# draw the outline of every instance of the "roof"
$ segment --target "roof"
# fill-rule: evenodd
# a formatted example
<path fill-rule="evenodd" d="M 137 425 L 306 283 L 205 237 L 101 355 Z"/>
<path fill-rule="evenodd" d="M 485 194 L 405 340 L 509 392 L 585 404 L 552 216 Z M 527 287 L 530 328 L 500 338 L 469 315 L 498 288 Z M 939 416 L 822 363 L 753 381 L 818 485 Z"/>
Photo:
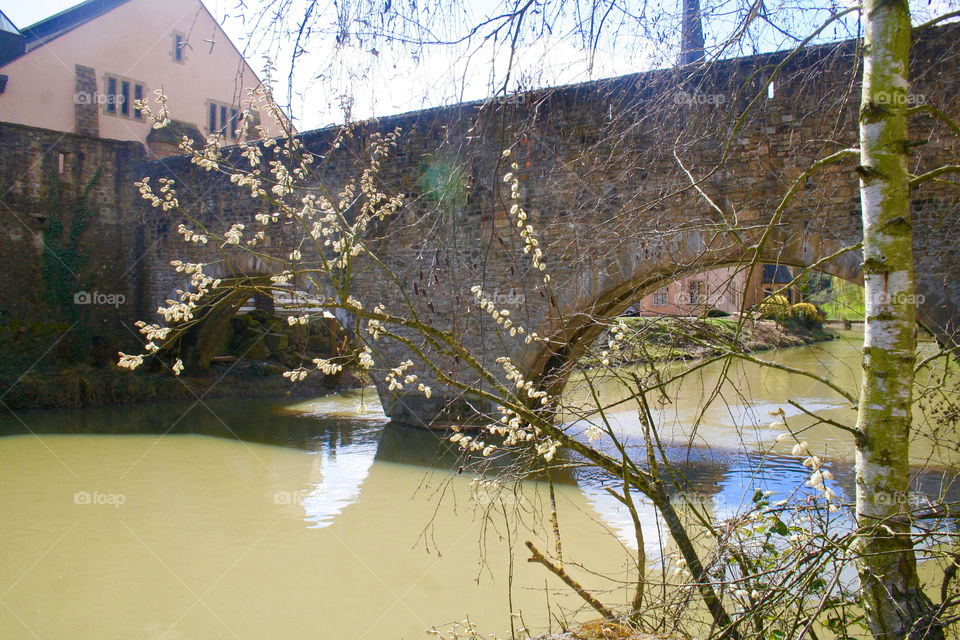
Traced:
<path fill-rule="evenodd" d="M 17 28 L 9 18 L 0 10 L 0 31 L 7 32 L 11 33 L 15 35 L 21 35 L 20 31 Z"/>
<path fill-rule="evenodd" d="M 87 0 L 20 30 L 27 40 L 26 52 L 27 52 L 96 18 L 129 1 L 130 0 Z"/>
<path fill-rule="evenodd" d="M 792 274 L 789 267 L 781 265 L 763 265 L 762 278 L 762 283 L 786 284 L 793 280 Z"/>

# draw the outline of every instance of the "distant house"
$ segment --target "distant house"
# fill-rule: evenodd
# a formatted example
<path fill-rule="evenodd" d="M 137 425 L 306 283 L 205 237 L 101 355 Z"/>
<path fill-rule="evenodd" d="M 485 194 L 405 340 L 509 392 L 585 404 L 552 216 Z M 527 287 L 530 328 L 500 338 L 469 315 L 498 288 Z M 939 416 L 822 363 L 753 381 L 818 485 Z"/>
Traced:
<path fill-rule="evenodd" d="M 746 276 L 748 269 L 733 267 L 721 267 L 690 276 L 686 276 L 664 285 L 643 297 L 640 303 L 632 308 L 634 312 L 644 316 L 668 315 L 673 316 L 700 316 L 713 309 L 728 313 L 737 313 L 744 307 L 749 308 L 757 304 L 774 291 L 786 296 L 791 303 L 799 301 L 799 297 L 793 288 L 782 289 L 794 279 L 792 268 L 781 265 L 761 265 L 755 269 L 748 285 Z"/>
<path fill-rule="evenodd" d="M 761 287 L 763 291 L 764 297 L 775 294 L 784 296 L 792 304 L 800 301 L 798 292 L 792 287 L 784 288 L 795 279 L 791 268 L 783 265 L 763 265 L 761 277 Z"/>
<path fill-rule="evenodd" d="M 196 139 L 220 131 L 228 143 L 236 140 L 236 119 L 247 101 L 248 90 L 260 86 L 260 80 L 200 0 L 89 0 L 20 30 L 0 12 L 0 121 L 111 139 L 143 142 L 153 156 L 165 156 L 178 152 L 176 145 L 184 134 Z M 168 98 L 168 109 L 174 125 L 170 130 L 154 130 L 134 102 L 145 98 L 154 99 L 154 91 L 162 88 Z M 273 136 L 283 131 L 265 118 L 263 124 Z"/>

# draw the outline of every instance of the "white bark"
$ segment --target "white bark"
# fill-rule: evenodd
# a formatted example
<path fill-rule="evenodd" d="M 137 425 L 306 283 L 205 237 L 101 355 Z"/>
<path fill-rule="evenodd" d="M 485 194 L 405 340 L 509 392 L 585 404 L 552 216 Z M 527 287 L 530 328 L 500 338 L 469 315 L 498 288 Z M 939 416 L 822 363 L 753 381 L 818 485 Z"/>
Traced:
<path fill-rule="evenodd" d="M 861 179 L 865 297 L 865 325 L 862 386 L 858 419 L 859 434 L 856 458 L 857 489 L 856 504 L 859 530 L 858 563 L 864 605 L 872 635 L 883 640 L 906 638 L 943 639 L 942 629 L 930 620 L 932 605 L 919 584 L 907 510 L 910 476 L 908 448 L 911 423 L 912 384 L 915 356 L 915 302 L 909 187 L 907 168 L 907 76 L 911 29 L 907 0 L 864 0 L 864 71 L 860 117 Z"/>

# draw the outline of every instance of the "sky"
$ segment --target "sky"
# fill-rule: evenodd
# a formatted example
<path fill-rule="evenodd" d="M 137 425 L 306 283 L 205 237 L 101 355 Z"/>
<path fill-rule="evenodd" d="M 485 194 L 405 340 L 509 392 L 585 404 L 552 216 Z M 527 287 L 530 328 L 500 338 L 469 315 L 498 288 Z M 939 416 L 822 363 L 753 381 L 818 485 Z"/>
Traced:
<path fill-rule="evenodd" d="M 255 70 L 261 73 L 268 62 L 273 66 L 274 93 L 301 131 L 341 122 L 346 118 L 362 119 L 485 98 L 502 90 L 510 67 L 508 91 L 573 83 L 672 65 L 678 53 L 679 35 L 672 17 L 680 0 L 647 0 L 642 4 L 656 16 L 653 32 L 635 37 L 636 22 L 624 23 L 629 38 L 601 38 L 592 57 L 585 56 L 582 33 L 572 28 L 573 15 L 551 16 L 552 30 L 530 37 L 511 59 L 509 43 L 501 40 L 474 38 L 471 42 L 454 46 L 431 46 L 420 50 L 352 40 L 348 45 L 336 45 L 336 25 L 322 12 L 329 11 L 333 0 L 316 3 L 321 19 L 304 40 L 306 52 L 296 62 L 294 77 L 289 81 L 292 24 L 285 25 L 286 35 L 271 38 L 270 31 L 252 26 L 250 12 L 269 0 L 244 0 L 248 8 L 246 21 L 240 18 L 236 0 L 202 0 Z M 0 0 L 0 8 L 20 28 L 77 4 L 76 0 Z M 704 21 L 708 49 L 732 29 L 743 0 L 713 0 Z M 775 34 L 762 32 L 745 40 L 740 49 L 717 53 L 722 57 L 777 49 L 791 43 Z M 501 0 L 472 0 L 468 3 L 454 2 L 471 24 L 498 12 Z M 441 40 L 454 34 L 443 32 L 445 22 L 426 11 L 421 15 Z M 848 24 L 825 34 L 827 40 L 847 38 L 857 28 Z M 793 25 L 798 32 L 810 28 L 810 13 L 797 12 L 801 24 Z M 308 0 L 286 0 L 293 14 L 302 13 Z M 782 2 L 815 2 L 826 11 L 835 0 L 778 0 Z M 615 17 L 611 17 L 604 34 L 617 34 Z M 957 5 L 960 0 L 929 0 L 938 5 Z M 577 5 L 575 1 L 551 5 L 564 8 Z M 360 2 L 340 6 L 363 6 Z"/>
<path fill-rule="evenodd" d="M 298 59 L 292 95 L 288 88 L 289 47 L 247 36 L 250 28 L 237 19 L 237 0 L 202 0 L 254 68 L 264 78 L 263 68 L 270 61 L 275 67 L 275 95 L 293 116 L 298 128 L 304 130 L 345 121 L 344 105 L 350 105 L 352 118 L 361 119 L 486 98 L 495 92 L 503 75 L 502 71 L 491 76 L 491 61 L 501 70 L 506 67 L 506 46 L 488 43 L 467 47 L 436 47 L 417 56 L 353 47 L 335 47 L 334 38 L 322 33 L 314 35 L 307 54 Z M 559 37 L 545 37 L 520 51 L 513 63 L 513 89 L 565 84 L 638 71 L 650 67 L 648 51 L 614 52 L 599 50 L 591 64 L 578 47 Z M 0 8 L 19 27 L 24 27 L 77 4 L 77 0 L 0 0 Z M 248 6 L 257 6 L 257 0 L 247 1 Z M 473 3 L 482 6 L 486 0 Z"/>

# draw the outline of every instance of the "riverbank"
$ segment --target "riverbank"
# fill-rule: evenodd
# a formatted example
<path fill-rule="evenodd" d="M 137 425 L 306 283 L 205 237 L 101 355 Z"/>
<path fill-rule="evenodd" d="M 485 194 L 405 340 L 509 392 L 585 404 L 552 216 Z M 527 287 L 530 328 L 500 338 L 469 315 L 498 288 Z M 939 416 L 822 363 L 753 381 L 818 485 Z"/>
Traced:
<path fill-rule="evenodd" d="M 113 366 L 72 365 L 56 371 L 31 371 L 18 379 L 0 380 L 0 388 L 4 389 L 3 402 L 10 410 L 73 408 L 152 402 L 233 397 L 239 398 L 315 397 L 361 387 L 367 384 L 347 369 L 338 379 L 332 379 L 318 372 L 295 385 L 281 375 L 285 368 L 275 364 L 251 361 L 214 364 L 208 371 L 201 374 L 174 376 L 170 371 L 132 372 Z"/>
<path fill-rule="evenodd" d="M 28 323 L 0 321 L 0 398 L 12 410 L 86 407 L 221 397 L 262 398 L 323 396 L 337 391 L 357 388 L 369 383 L 348 370 L 330 376 L 317 372 L 294 385 L 282 376 L 283 372 L 302 366 L 312 367 L 311 357 L 328 357 L 348 351 L 348 343 L 335 321 L 325 317 L 316 318 L 306 325 L 292 325 L 285 319 L 260 309 L 235 315 L 218 330 L 216 338 L 204 354 L 184 355 L 184 360 L 195 362 L 180 377 L 174 376 L 167 365 L 152 357 L 134 372 L 116 367 L 116 356 L 121 344 L 102 344 L 95 349 L 87 334 L 57 323 Z"/>
<path fill-rule="evenodd" d="M 738 317 L 709 318 L 673 317 L 664 316 L 621 318 L 628 330 L 613 350 L 609 349 L 609 341 L 615 337 L 615 332 L 605 331 L 597 340 L 597 347 L 584 356 L 582 362 L 587 367 L 601 366 L 605 360 L 612 364 L 632 364 L 644 362 L 664 362 L 706 358 L 720 355 L 730 350 L 750 352 L 807 345 L 836 339 L 837 335 L 819 325 L 807 326 L 794 322 L 781 323 L 745 317 L 741 323 Z"/>
<path fill-rule="evenodd" d="M 176 377 L 168 371 L 138 371 L 133 373 L 115 366 L 69 365 L 56 369 L 35 369 L 16 378 L 0 379 L 3 403 L 12 410 L 84 407 L 219 397 L 258 398 L 281 397 L 314 397 L 363 386 L 368 383 L 347 369 L 337 380 L 318 373 L 294 385 L 281 375 L 286 368 L 277 363 L 248 360 L 235 360 L 227 362 L 214 362 L 207 372 Z M 819 327 L 807 328 L 797 324 L 781 325 L 773 321 L 748 319 L 738 328 L 737 318 L 681 318 L 673 317 L 645 318 L 623 318 L 629 330 L 615 353 L 604 355 L 600 349 L 584 356 L 583 362 L 587 367 L 600 366 L 605 358 L 613 364 L 686 360 L 715 356 L 732 347 L 745 351 L 756 351 L 805 345 L 835 339 L 835 335 Z M 606 344 L 613 336 L 605 333 L 598 344 Z"/>

